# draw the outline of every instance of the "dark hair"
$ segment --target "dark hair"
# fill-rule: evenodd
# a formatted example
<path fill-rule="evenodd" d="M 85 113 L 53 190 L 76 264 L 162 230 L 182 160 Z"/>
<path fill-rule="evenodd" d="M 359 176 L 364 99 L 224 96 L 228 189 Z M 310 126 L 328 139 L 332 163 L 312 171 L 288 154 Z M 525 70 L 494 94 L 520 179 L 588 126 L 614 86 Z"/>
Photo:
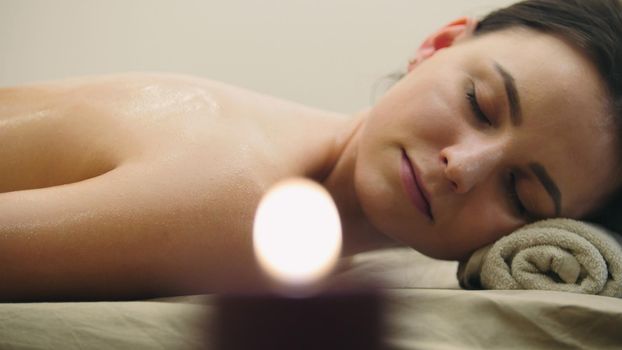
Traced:
<path fill-rule="evenodd" d="M 475 36 L 504 29 L 518 27 L 528 28 L 558 36 L 579 48 L 588 56 L 597 68 L 609 91 L 612 113 L 617 126 L 618 144 L 622 146 L 622 5 L 620 0 L 527 0 L 492 12 L 481 20 L 475 30 Z M 618 189 L 616 193 L 610 195 L 605 205 L 591 213 L 584 219 L 603 226 L 618 233 L 622 233 L 622 189 Z"/>

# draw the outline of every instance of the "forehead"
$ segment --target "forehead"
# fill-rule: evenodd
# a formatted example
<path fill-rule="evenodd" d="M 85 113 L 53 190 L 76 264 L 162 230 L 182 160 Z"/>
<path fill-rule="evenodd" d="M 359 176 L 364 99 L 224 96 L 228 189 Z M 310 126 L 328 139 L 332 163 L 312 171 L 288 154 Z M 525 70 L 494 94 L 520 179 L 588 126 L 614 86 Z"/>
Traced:
<path fill-rule="evenodd" d="M 502 64 L 516 79 L 517 86 L 523 90 L 522 98 L 524 102 L 547 102 L 555 106 L 558 111 L 563 105 L 559 102 L 574 102 L 573 104 L 594 108 L 598 108 L 602 113 L 607 107 L 607 95 L 604 82 L 595 66 L 588 57 L 579 49 L 574 47 L 561 38 L 529 29 L 515 28 L 490 33 L 472 38 L 466 42 L 465 49 L 478 61 L 496 61 Z"/>
<path fill-rule="evenodd" d="M 544 165 L 562 192 L 562 213 L 566 216 L 581 216 L 592 209 L 611 191 L 618 185 L 613 176 L 618 164 L 617 137 L 612 115 L 609 108 L 608 96 L 604 83 L 592 62 L 581 52 L 557 37 L 529 30 L 518 30 L 514 29 L 485 35 L 470 42 L 465 48 L 477 62 L 493 61 L 499 63 L 513 76 L 519 94 L 523 117 L 523 122 L 514 135 L 518 151 L 517 158 L 523 157 L 525 162 L 536 161 Z"/>

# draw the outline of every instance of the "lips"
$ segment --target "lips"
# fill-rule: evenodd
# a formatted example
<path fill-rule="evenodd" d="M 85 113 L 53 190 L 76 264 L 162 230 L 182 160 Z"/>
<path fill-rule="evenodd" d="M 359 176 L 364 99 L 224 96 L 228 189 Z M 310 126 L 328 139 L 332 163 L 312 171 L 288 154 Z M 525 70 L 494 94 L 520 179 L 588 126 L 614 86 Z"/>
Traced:
<path fill-rule="evenodd" d="M 418 176 L 412 163 L 404 149 L 402 149 L 401 171 L 400 172 L 405 191 L 413 204 L 418 210 L 430 220 L 434 221 L 429 202 L 429 197 L 425 190 L 420 178 Z"/>

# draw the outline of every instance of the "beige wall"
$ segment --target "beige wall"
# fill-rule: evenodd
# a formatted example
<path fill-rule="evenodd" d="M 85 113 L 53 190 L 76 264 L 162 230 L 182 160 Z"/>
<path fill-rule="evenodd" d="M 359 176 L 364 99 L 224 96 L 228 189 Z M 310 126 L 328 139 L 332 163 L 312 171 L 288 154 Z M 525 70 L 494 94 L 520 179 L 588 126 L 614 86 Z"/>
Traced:
<path fill-rule="evenodd" d="M 353 112 L 368 105 L 374 84 L 384 75 L 402 67 L 411 53 L 428 32 L 458 16 L 479 16 L 494 8 L 515 2 L 511 0 L 444 0 L 426 1 L 404 0 L 199 0 L 172 1 L 155 0 L 0 0 L 0 86 L 81 75 L 128 71 L 166 71 L 192 74 L 216 79 L 307 104 L 343 112 Z"/>

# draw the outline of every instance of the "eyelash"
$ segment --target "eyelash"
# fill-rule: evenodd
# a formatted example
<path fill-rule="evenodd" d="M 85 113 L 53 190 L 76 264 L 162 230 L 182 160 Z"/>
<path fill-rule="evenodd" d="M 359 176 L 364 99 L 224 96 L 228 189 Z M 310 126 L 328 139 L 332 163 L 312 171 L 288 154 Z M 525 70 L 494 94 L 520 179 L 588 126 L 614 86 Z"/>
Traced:
<path fill-rule="evenodd" d="M 507 188 L 508 195 L 514 207 L 518 213 L 521 217 L 525 217 L 527 211 L 526 209 L 520 200 L 517 193 L 516 186 L 516 177 L 514 173 L 510 173 Z"/>
<path fill-rule="evenodd" d="M 475 89 L 475 85 L 473 81 L 471 81 L 471 85 L 466 93 L 466 97 L 470 105 L 471 109 L 477 120 L 487 125 L 488 126 L 492 126 L 492 122 L 490 120 L 482 110 L 478 102 Z"/>
<path fill-rule="evenodd" d="M 488 126 L 492 126 L 492 122 L 490 120 L 482 110 L 477 100 L 475 85 L 473 81 L 471 81 L 471 85 L 466 93 L 466 97 L 470 105 L 472 111 L 477 120 L 487 125 Z M 516 189 L 516 176 L 512 171 L 509 176 L 509 180 L 507 186 L 507 192 L 511 202 L 516 211 L 520 217 L 526 217 L 527 210 L 521 202 Z"/>

